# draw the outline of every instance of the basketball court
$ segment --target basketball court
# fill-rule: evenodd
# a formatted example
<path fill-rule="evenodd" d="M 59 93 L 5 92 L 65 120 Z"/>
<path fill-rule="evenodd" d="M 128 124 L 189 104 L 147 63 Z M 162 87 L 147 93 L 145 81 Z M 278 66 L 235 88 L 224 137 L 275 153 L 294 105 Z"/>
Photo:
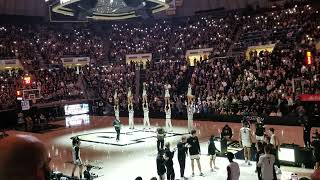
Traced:
<path fill-rule="evenodd" d="M 8 134 L 22 133 L 36 136 L 45 142 L 49 150 L 49 155 L 52 159 L 51 166 L 53 170 L 58 170 L 65 174 L 70 175 L 72 169 L 71 138 L 77 136 L 81 139 L 81 156 L 83 163 L 95 166 L 91 171 L 97 175 L 97 180 L 115 179 L 128 180 L 135 179 L 138 175 L 145 179 L 149 179 L 157 175 L 156 162 L 157 151 L 156 144 L 156 128 L 164 125 L 164 119 L 150 119 L 152 125 L 150 129 L 143 130 L 142 119 L 135 119 L 136 126 L 134 130 L 130 130 L 127 126 L 127 118 L 120 118 L 123 125 L 121 132 L 120 141 L 115 141 L 116 134 L 112 125 L 113 117 L 98 117 L 94 116 L 85 121 L 78 121 L 66 123 L 65 119 L 54 123 L 54 124 L 66 126 L 43 134 L 25 132 L 9 131 Z M 209 137 L 213 134 L 218 136 L 225 123 L 221 122 L 195 121 L 194 125 L 198 130 L 198 134 L 201 144 L 201 162 L 203 171 L 205 176 L 200 178 L 197 168 L 195 172 L 196 176 L 191 178 L 191 167 L 189 158 L 187 156 L 185 176 L 191 179 L 227 179 L 226 168 L 228 163 L 227 159 L 219 156 L 216 161 L 219 168 L 216 172 L 211 172 L 209 166 L 209 156 L 207 156 L 207 142 Z M 275 128 L 280 136 L 282 143 L 292 143 L 292 140 L 302 146 L 303 141 L 301 136 L 298 132 L 302 132 L 302 127 L 276 126 L 266 126 Z M 173 132 L 168 132 L 166 140 L 172 143 L 171 149 L 175 148 L 177 143 L 183 135 L 187 133 L 187 124 L 186 120 L 173 120 Z M 245 165 L 243 160 L 235 160 L 239 163 L 241 170 L 241 175 L 240 179 L 253 180 L 257 179 L 255 171 L 255 163 L 251 166 Z M 284 180 L 289 178 L 292 172 L 296 172 L 301 176 L 308 176 L 312 173 L 312 169 L 306 169 L 282 166 L 282 175 L 278 177 Z M 234 130 L 234 135 L 233 139 L 237 139 L 241 123 L 228 123 L 230 127 Z M 179 165 L 177 159 L 177 154 L 174 155 L 174 166 L 177 180 L 180 176 L 179 171 Z M 235 147 L 227 149 L 235 153 L 240 152 L 240 148 Z"/>

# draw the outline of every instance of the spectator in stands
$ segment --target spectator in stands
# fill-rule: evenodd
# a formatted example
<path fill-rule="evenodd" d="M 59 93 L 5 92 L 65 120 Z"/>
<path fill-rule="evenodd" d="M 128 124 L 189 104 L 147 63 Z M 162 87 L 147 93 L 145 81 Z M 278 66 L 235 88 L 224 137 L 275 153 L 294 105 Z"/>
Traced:
<path fill-rule="evenodd" d="M 44 144 L 38 139 L 32 136 L 26 135 L 13 135 L 0 140 L 0 160 L 0 176 L 2 179 L 19 180 L 23 179 L 26 180 L 49 180 L 51 171 L 49 167 L 50 160 L 51 160 L 48 156 L 47 150 Z"/>

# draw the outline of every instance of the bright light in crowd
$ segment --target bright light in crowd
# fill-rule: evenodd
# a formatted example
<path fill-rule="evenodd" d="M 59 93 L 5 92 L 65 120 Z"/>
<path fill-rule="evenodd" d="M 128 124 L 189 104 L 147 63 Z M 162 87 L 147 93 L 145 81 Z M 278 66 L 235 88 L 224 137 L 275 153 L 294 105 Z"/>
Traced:
<path fill-rule="evenodd" d="M 25 84 L 30 84 L 31 82 L 31 77 L 27 76 L 23 78 Z"/>
<path fill-rule="evenodd" d="M 306 54 L 306 63 L 307 65 L 311 65 L 312 63 L 312 56 L 311 51 L 307 51 Z"/>

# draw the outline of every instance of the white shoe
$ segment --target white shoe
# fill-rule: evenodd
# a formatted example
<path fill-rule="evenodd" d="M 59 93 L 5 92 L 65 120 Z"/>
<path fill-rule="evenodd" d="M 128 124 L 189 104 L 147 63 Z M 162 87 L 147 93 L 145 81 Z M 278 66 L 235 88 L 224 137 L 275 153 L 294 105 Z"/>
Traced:
<path fill-rule="evenodd" d="M 214 168 L 215 169 L 219 169 L 216 165 Z"/>

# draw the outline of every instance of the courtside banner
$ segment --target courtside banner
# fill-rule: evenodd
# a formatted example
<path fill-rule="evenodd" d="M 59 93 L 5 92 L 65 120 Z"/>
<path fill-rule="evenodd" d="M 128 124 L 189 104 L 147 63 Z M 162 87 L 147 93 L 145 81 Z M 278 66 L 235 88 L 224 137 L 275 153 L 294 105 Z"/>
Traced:
<path fill-rule="evenodd" d="M 315 102 L 320 102 L 320 94 L 303 94 L 299 96 L 300 101 L 314 102 L 317 101 Z"/>

